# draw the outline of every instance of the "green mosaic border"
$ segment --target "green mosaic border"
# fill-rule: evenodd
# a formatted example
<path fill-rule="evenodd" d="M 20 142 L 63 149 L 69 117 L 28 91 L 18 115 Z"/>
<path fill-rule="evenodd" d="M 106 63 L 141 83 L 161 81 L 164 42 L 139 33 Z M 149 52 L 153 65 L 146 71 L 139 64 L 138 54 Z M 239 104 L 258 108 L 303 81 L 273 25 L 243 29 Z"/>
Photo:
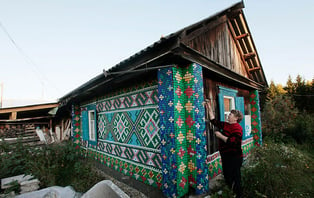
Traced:
<path fill-rule="evenodd" d="M 212 179 L 218 175 L 222 173 L 222 165 L 221 158 L 219 152 L 219 151 L 207 156 L 207 158 L 206 162 L 208 165 L 208 173 L 209 179 Z M 244 157 L 247 157 L 251 152 L 254 147 L 254 143 L 253 138 L 250 138 L 242 142 L 242 148 Z"/>
<path fill-rule="evenodd" d="M 81 110 L 79 106 L 80 105 L 72 105 L 72 137 L 75 148 L 78 149 L 80 148 L 81 129 Z"/>
<path fill-rule="evenodd" d="M 161 182 L 162 180 L 162 175 L 161 171 L 154 170 L 143 167 L 118 158 L 113 156 L 111 156 L 89 148 L 85 148 L 81 147 L 83 156 L 95 160 L 108 167 L 114 169 L 112 170 L 118 171 L 139 181 L 157 188 L 160 189 L 162 184 Z"/>
<path fill-rule="evenodd" d="M 261 121 L 260 106 L 259 99 L 259 95 L 257 90 L 253 90 L 255 91 L 250 92 L 250 96 L 251 112 L 251 128 L 254 144 L 256 146 L 261 146 L 262 144 L 262 132 Z"/>

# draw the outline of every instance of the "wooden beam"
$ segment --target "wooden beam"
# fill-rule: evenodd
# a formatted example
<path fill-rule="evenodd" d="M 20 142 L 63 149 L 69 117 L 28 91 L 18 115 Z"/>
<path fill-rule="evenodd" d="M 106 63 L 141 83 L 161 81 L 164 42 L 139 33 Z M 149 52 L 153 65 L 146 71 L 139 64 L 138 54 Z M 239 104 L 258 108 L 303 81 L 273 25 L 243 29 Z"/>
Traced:
<path fill-rule="evenodd" d="M 255 68 L 251 68 L 250 67 L 249 72 L 253 72 L 259 70 L 261 70 L 261 67 L 253 67 Z"/>
<path fill-rule="evenodd" d="M 252 58 L 256 56 L 256 53 L 255 52 L 251 52 L 249 53 L 243 55 L 243 56 L 245 60 L 251 59 Z"/>
<path fill-rule="evenodd" d="M 249 36 L 249 33 L 246 33 L 235 37 L 236 40 L 240 40 L 241 39 Z"/>
<path fill-rule="evenodd" d="M 228 28 L 236 45 L 237 49 L 239 53 L 239 54 L 243 54 L 242 50 L 238 41 L 237 39 L 236 41 L 236 34 L 234 30 L 233 26 L 230 20 L 228 20 L 228 27 L 230 28 Z M 240 56 L 243 63 L 246 71 L 249 76 L 250 79 L 254 78 L 253 77 L 249 71 L 248 65 L 243 56 Z"/>
<path fill-rule="evenodd" d="M 177 49 L 176 54 L 181 57 L 191 62 L 192 62 L 196 63 L 209 70 L 224 78 L 233 82 L 239 83 L 240 85 L 260 90 L 264 89 L 264 86 L 257 82 L 253 80 L 243 76 L 223 66 L 218 63 L 213 61 L 204 55 L 193 49 L 181 43 L 180 48 Z M 247 74 L 251 75 L 251 72 Z"/>
<path fill-rule="evenodd" d="M 14 112 L 28 111 L 44 109 L 48 109 L 53 108 L 58 106 L 58 104 L 57 103 L 53 103 L 51 104 L 44 104 L 34 105 L 19 107 L 12 107 L 0 109 L 0 113 L 10 113 L 16 111 Z"/>
<path fill-rule="evenodd" d="M 51 116 L 41 116 L 37 117 L 33 117 L 27 118 L 16 119 L 16 116 L 15 119 L 11 119 L 11 118 L 10 116 L 9 120 L 0 120 L 0 122 L 17 122 L 26 121 L 35 120 L 46 119 L 50 119 L 53 117 Z"/>
<path fill-rule="evenodd" d="M 16 120 L 17 116 L 17 112 L 16 111 L 12 111 L 14 112 L 11 112 L 9 119 L 12 120 Z"/>
<path fill-rule="evenodd" d="M 239 16 L 242 12 L 242 9 L 241 9 L 228 13 L 228 18 L 230 19 L 234 19 Z"/>

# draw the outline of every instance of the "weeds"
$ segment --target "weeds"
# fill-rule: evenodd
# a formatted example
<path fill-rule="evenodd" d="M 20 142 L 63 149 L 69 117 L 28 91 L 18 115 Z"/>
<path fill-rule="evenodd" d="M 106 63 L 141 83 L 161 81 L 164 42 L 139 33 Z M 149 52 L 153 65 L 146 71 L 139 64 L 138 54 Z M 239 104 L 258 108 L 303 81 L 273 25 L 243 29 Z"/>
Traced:
<path fill-rule="evenodd" d="M 313 177 L 314 169 L 313 158 L 309 155 L 301 151 L 297 148 L 290 144 L 280 144 L 269 141 L 264 143 L 264 147 L 259 147 L 255 149 L 248 159 L 247 165 L 242 169 L 242 179 L 245 197 L 313 197 L 314 190 L 313 187 Z"/>
<path fill-rule="evenodd" d="M 93 162 L 80 156 L 79 150 L 75 149 L 72 142 L 62 142 L 64 143 L 57 144 L 45 145 L 41 147 L 32 147 L 26 146 L 20 143 L 13 145 L 9 145 L 5 143 L 0 143 L 0 149 L 1 157 L 0 162 L 1 166 L 0 173 L 0 178 L 4 178 L 21 174 L 29 174 L 40 180 L 40 187 L 43 188 L 51 186 L 72 186 L 77 192 L 85 192 L 100 180 L 105 179 L 98 176 L 98 175 L 93 167 Z"/>

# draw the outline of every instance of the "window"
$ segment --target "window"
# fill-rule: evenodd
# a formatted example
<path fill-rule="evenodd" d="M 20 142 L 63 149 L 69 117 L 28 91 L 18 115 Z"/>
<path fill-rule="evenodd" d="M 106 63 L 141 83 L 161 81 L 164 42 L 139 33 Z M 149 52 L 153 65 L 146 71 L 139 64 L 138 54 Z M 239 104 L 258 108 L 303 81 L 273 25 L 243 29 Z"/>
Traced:
<path fill-rule="evenodd" d="M 246 132 L 245 117 L 245 113 L 244 98 L 242 97 L 237 96 L 238 92 L 237 90 L 232 89 L 219 86 L 219 92 L 218 96 L 219 100 L 219 106 L 220 120 L 222 121 L 226 121 L 227 119 L 227 117 L 232 109 L 236 109 L 241 111 L 243 115 L 243 119 L 242 120 L 239 124 L 242 126 L 243 130 L 243 139 L 246 139 L 247 137 Z"/>
<path fill-rule="evenodd" d="M 227 118 L 230 113 L 232 109 L 235 109 L 235 104 L 234 97 L 227 96 L 223 96 L 224 102 L 224 119 L 227 120 Z"/>
<path fill-rule="evenodd" d="M 95 133 L 96 129 L 95 131 L 95 111 L 93 110 L 89 110 L 91 111 L 88 111 L 89 129 L 89 139 L 90 141 L 94 141 L 96 140 Z"/>
<path fill-rule="evenodd" d="M 97 116 L 96 112 L 95 105 L 89 105 L 86 107 L 82 108 L 81 114 L 82 118 L 81 125 L 82 132 L 82 136 L 83 140 L 88 141 L 88 143 L 93 145 L 97 145 Z"/>
<path fill-rule="evenodd" d="M 222 121 L 226 121 L 229 114 L 231 110 L 236 108 L 236 103 L 235 99 L 237 98 L 236 93 L 237 95 L 237 90 L 235 90 L 219 86 L 219 92 L 218 96 L 219 100 L 219 108 L 220 120 Z"/>

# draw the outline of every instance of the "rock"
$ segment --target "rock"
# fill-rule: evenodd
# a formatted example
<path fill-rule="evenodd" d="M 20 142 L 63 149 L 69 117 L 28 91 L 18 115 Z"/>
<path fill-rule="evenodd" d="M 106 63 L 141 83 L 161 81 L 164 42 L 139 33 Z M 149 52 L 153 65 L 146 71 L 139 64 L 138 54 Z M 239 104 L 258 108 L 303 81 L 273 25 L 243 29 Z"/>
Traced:
<path fill-rule="evenodd" d="M 56 186 L 52 186 L 52 187 L 45 188 L 40 190 L 26 193 L 16 196 L 16 198 L 76 198 L 80 197 L 80 195 L 74 191 L 72 187 L 69 186 L 65 187 Z"/>
<path fill-rule="evenodd" d="M 16 181 L 20 184 L 25 181 L 27 181 L 33 179 L 33 176 L 29 175 L 27 175 L 21 174 L 23 175 L 19 175 L 11 177 L 1 179 L 1 188 L 4 189 L 10 188 L 12 186 L 11 183 L 15 181 Z"/>
<path fill-rule="evenodd" d="M 34 180 L 24 181 L 20 183 L 21 187 L 20 185 L 21 192 L 20 192 L 21 194 L 29 192 L 35 191 L 39 189 L 39 183 L 40 183 L 38 179 L 32 179 Z"/>
<path fill-rule="evenodd" d="M 111 181 L 109 180 L 104 180 L 100 182 L 99 182 L 96 184 L 89 190 L 84 194 L 83 194 L 82 198 L 101 198 L 105 197 L 116 198 L 129 198 L 129 196 L 125 193 L 117 186 Z"/>

